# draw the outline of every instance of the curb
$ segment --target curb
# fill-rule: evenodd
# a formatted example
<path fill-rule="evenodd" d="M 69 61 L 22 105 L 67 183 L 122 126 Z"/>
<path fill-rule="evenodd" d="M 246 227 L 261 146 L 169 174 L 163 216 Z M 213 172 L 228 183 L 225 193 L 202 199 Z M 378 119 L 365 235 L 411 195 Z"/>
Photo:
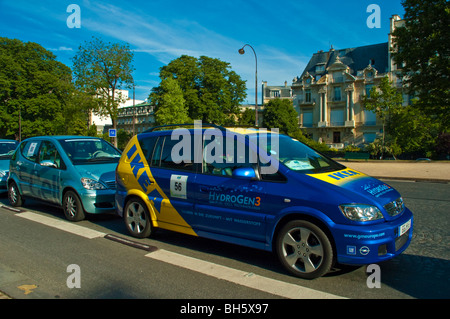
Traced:
<path fill-rule="evenodd" d="M 401 177 L 381 176 L 375 176 L 369 175 L 369 176 L 382 180 L 388 180 L 405 181 L 416 182 L 433 183 L 437 183 L 446 184 L 450 183 L 450 180 L 426 178 L 405 177 Z"/>
<path fill-rule="evenodd" d="M 14 299 L 5 294 L 0 291 L 0 300 L 5 299 Z"/>

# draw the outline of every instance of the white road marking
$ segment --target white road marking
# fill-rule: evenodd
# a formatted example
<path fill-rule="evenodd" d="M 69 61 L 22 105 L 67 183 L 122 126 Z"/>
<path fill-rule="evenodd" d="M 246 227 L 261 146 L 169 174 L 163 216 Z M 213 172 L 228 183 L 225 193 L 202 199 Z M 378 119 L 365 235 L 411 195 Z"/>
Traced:
<path fill-rule="evenodd" d="M 99 237 L 103 237 L 107 234 L 97 231 L 81 226 L 77 225 L 72 222 L 69 222 L 53 218 L 30 212 L 24 212 L 22 213 L 16 214 L 16 216 L 27 219 L 33 221 L 55 228 L 74 234 L 90 239 Z"/>
<path fill-rule="evenodd" d="M 220 279 L 244 286 L 262 291 L 279 296 L 292 299 L 346 299 L 343 297 L 292 284 L 254 274 L 194 258 L 179 254 L 160 249 L 154 252 L 149 253 L 144 256 L 187 269 Z"/>

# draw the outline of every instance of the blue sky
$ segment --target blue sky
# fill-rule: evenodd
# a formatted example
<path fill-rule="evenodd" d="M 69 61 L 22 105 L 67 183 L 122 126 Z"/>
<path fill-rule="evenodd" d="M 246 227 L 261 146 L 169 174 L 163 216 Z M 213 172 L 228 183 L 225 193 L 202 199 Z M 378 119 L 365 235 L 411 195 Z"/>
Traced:
<path fill-rule="evenodd" d="M 250 48 L 242 56 L 237 50 L 247 43 L 255 49 L 258 61 L 258 101 L 261 101 L 260 93 L 261 81 L 267 81 L 269 85 L 283 85 L 286 80 L 290 85 L 293 78 L 301 74 L 312 54 L 320 50 L 328 50 L 332 44 L 335 50 L 378 43 L 387 42 L 389 30 L 389 18 L 394 14 L 405 15 L 400 0 L 355 0 L 335 1 L 287 0 L 283 1 L 249 0 L 148 0 L 126 1 L 112 0 L 108 1 L 68 0 L 51 1 L 47 0 L 0 0 L 0 36 L 38 43 L 55 54 L 58 60 L 72 68 L 72 59 L 81 44 L 95 36 L 109 42 L 128 42 L 134 53 L 134 65 L 136 69 L 133 75 L 136 83 L 136 99 L 145 100 L 153 87 L 159 86 L 159 68 L 184 54 L 198 57 L 204 55 L 230 63 L 232 69 L 247 81 L 248 94 L 246 102 L 254 104 L 255 58 Z M 372 13 L 366 10 L 371 3 L 380 7 L 381 28 L 369 28 L 366 21 Z M 66 12 L 69 4 L 77 4 L 80 8 L 80 28 L 68 28 L 67 21 L 72 12 Z"/>

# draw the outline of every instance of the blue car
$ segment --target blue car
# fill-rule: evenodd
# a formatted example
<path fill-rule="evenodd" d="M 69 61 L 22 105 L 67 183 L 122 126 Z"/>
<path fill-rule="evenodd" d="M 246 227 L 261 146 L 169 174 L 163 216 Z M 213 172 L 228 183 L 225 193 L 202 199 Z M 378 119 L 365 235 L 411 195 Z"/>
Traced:
<path fill-rule="evenodd" d="M 112 145 L 104 140 L 96 137 L 74 136 L 45 136 L 29 138 L 23 141 L 12 156 L 10 164 L 10 172 L 8 180 L 8 197 L 12 206 L 22 206 L 26 197 L 41 200 L 62 207 L 67 220 L 79 221 L 85 218 L 85 214 L 115 213 L 114 197 L 115 193 L 115 169 L 122 153 Z"/>
<path fill-rule="evenodd" d="M 376 263 L 390 259 L 404 251 L 412 239 L 413 216 L 410 210 L 406 207 L 400 194 L 388 184 L 346 167 L 319 153 L 291 137 L 277 133 L 246 129 L 206 128 L 197 128 L 188 126 L 177 128 L 167 126 L 134 136 L 124 150 L 116 171 L 117 177 L 116 204 L 118 211 L 131 235 L 140 238 L 150 236 L 156 227 L 183 233 L 274 252 L 287 270 L 298 277 L 310 279 L 322 276 L 329 271 L 334 263 L 360 265 Z"/>
<path fill-rule="evenodd" d="M 7 188 L 7 181 L 9 174 L 9 165 L 10 159 L 16 148 L 19 143 L 17 142 L 19 141 L 4 139 L 0 139 L 0 193 L 6 192 Z"/>

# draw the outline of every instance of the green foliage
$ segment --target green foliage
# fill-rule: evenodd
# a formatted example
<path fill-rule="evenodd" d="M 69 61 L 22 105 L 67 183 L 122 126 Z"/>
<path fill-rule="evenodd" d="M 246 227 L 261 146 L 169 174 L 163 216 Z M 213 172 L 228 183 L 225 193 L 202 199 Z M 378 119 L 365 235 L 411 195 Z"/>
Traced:
<path fill-rule="evenodd" d="M 387 76 L 382 78 L 378 87 L 373 87 L 371 90 L 369 95 L 363 97 L 362 104 L 366 110 L 373 111 L 384 123 L 388 123 L 388 128 L 390 121 L 390 116 L 397 114 L 401 111 L 402 103 L 403 101 L 402 94 L 392 85 Z"/>
<path fill-rule="evenodd" d="M 291 136 L 298 131 L 298 122 L 297 113 L 293 107 L 292 101 L 285 99 L 281 99 L 277 98 L 269 101 L 266 105 L 264 110 L 264 114 L 263 127 L 268 128 L 278 128 L 280 133 L 283 133 Z"/>
<path fill-rule="evenodd" d="M 190 122 L 187 109 L 185 106 L 185 102 L 182 91 L 176 80 L 170 77 L 169 78 L 162 80 L 160 86 L 160 94 L 155 97 L 154 102 L 156 107 L 155 116 L 155 121 L 157 125 L 173 124 L 177 124 L 186 123 Z"/>
<path fill-rule="evenodd" d="M 254 126 L 255 124 L 255 110 L 250 108 L 246 108 L 245 111 L 240 114 L 239 123 L 239 125 L 246 126 Z"/>
<path fill-rule="evenodd" d="M 450 159 L 450 133 L 440 133 L 438 137 L 435 150 L 436 151 L 436 155 L 446 159 Z"/>
<path fill-rule="evenodd" d="M 402 107 L 402 112 L 393 116 L 392 120 L 395 125 L 392 125 L 391 136 L 402 149 L 405 153 L 425 153 L 433 149 L 439 129 L 439 124 L 434 121 L 431 117 L 425 114 L 422 110 L 417 108 L 413 105 Z"/>
<path fill-rule="evenodd" d="M 93 111 L 102 116 L 108 116 L 112 119 L 113 128 L 117 129 L 118 106 L 124 99 L 116 90 L 127 88 L 131 90 L 133 83 L 132 73 L 134 69 L 132 64 L 134 56 L 127 43 L 106 43 L 99 39 L 93 37 L 91 41 L 87 42 L 80 46 L 77 53 L 73 59 L 73 71 L 77 88 L 95 98 L 97 104 Z M 117 146 L 117 139 L 114 139 L 115 146 Z"/>
<path fill-rule="evenodd" d="M 17 39 L 0 38 L 0 136 L 19 139 L 19 112 L 21 115 L 22 139 L 33 136 L 42 135 L 80 133 L 84 131 L 86 117 L 81 105 L 77 104 L 76 91 L 72 83 L 71 69 L 57 60 L 55 55 L 38 44 L 30 42 L 25 43 Z"/>
<path fill-rule="evenodd" d="M 352 145 L 347 145 L 344 149 L 345 152 L 361 152 L 362 150 L 362 149 L 356 146 Z"/>
<path fill-rule="evenodd" d="M 230 69 L 229 63 L 216 59 L 204 56 L 199 58 L 183 55 L 160 69 L 160 77 L 162 82 L 168 78 L 172 78 L 176 80 L 183 93 L 185 104 L 190 118 L 218 124 L 233 124 L 235 118 L 239 113 L 239 104 L 245 99 L 245 83 L 235 72 Z M 161 85 L 152 90 L 149 99 L 152 103 L 160 101 L 164 91 Z"/>
<path fill-rule="evenodd" d="M 369 153 L 374 157 L 382 159 L 385 155 L 389 155 L 394 157 L 395 158 L 402 153 L 402 150 L 400 146 L 394 141 L 387 141 L 383 142 L 383 141 L 379 139 L 375 139 L 375 141 L 371 143 L 368 144 L 366 148 Z"/>
<path fill-rule="evenodd" d="M 411 94 L 418 97 L 418 102 L 414 105 L 426 114 L 433 117 L 436 122 L 440 124 L 442 131 L 448 130 L 450 126 L 450 114 L 449 110 L 450 100 L 449 80 L 450 76 L 450 8 L 448 0 L 431 0 L 427 1 L 415 0 L 405 0 L 401 3 L 405 9 L 405 26 L 396 29 L 393 34 L 395 46 L 399 49 L 393 55 L 397 65 L 402 66 L 405 86 L 409 88 Z"/>
<path fill-rule="evenodd" d="M 378 117 L 382 120 L 383 126 L 383 136 L 381 142 L 381 157 L 382 159 L 384 150 L 389 148 L 386 143 L 385 145 L 386 133 L 391 134 L 392 128 L 391 121 L 392 117 L 402 112 L 402 104 L 403 100 L 402 95 L 392 84 L 387 77 L 382 78 L 378 87 L 373 87 L 368 96 L 364 96 L 361 102 L 365 109 L 371 111 L 375 112 Z M 387 151 L 391 154 L 393 152 Z M 398 150 L 400 149 L 396 148 L 394 149 Z"/>

